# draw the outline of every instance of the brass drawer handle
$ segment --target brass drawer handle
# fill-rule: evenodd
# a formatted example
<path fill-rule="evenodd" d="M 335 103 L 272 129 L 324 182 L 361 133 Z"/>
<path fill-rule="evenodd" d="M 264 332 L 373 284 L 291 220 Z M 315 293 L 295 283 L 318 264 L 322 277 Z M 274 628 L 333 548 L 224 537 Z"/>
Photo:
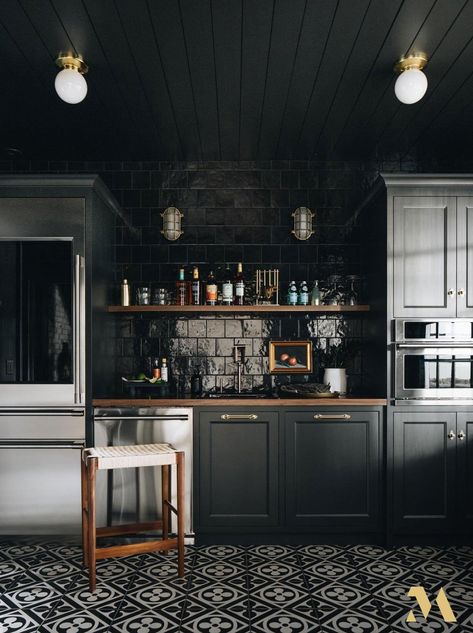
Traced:
<path fill-rule="evenodd" d="M 350 414 L 316 414 L 313 416 L 315 420 L 321 420 L 325 419 L 330 420 L 348 420 L 352 419 Z"/>
<path fill-rule="evenodd" d="M 222 416 L 221 414 L 221 419 L 226 421 L 231 420 L 249 420 L 253 421 L 258 419 L 258 415 L 254 414 L 223 414 Z"/>

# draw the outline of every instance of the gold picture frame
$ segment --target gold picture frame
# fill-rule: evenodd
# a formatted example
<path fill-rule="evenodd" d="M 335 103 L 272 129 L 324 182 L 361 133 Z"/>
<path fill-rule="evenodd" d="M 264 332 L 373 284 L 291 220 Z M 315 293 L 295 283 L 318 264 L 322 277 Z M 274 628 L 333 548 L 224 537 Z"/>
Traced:
<path fill-rule="evenodd" d="M 312 341 L 269 341 L 269 370 L 271 374 L 307 374 L 312 373 Z"/>

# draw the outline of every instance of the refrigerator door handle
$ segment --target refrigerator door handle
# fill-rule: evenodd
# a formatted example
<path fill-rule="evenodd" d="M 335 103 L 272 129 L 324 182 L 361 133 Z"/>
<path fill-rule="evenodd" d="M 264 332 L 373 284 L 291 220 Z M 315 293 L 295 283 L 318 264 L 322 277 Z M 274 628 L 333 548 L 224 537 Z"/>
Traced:
<path fill-rule="evenodd" d="M 85 414 L 84 409 L 36 409 L 28 408 L 20 409 L 22 408 L 6 409 L 0 409 L 0 416 L 23 416 L 21 417 L 30 416 L 45 416 L 49 417 L 54 416 L 61 416 L 59 417 L 69 416 L 84 417 Z"/>
<path fill-rule="evenodd" d="M 85 369 L 85 313 L 83 296 L 84 292 L 84 283 L 85 259 L 79 254 L 75 254 L 75 310 L 74 314 L 75 332 L 75 352 L 74 356 L 75 362 L 75 375 L 74 379 L 75 401 L 78 404 L 83 404 L 85 399 L 84 373 Z"/>

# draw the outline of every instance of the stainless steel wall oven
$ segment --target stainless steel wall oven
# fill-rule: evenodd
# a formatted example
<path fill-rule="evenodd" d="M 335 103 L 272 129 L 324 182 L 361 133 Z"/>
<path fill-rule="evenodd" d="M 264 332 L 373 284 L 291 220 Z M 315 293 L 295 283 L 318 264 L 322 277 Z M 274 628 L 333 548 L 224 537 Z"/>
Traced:
<path fill-rule="evenodd" d="M 396 403 L 429 403 L 470 401 L 473 397 L 473 320 L 453 319 L 399 319 L 394 322 L 394 391 Z"/>

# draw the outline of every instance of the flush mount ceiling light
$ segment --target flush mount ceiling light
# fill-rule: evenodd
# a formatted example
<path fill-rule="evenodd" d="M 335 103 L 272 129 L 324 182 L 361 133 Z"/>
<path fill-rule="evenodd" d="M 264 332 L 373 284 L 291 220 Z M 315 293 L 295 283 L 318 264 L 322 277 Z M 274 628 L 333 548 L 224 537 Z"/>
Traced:
<path fill-rule="evenodd" d="M 314 232 L 312 229 L 312 220 L 314 215 L 309 208 L 305 207 L 299 207 L 291 214 L 294 219 L 294 228 L 291 233 L 299 240 L 305 240 L 309 239 Z"/>
<path fill-rule="evenodd" d="M 160 215 L 163 219 L 163 228 L 160 233 L 169 241 L 176 241 L 183 233 L 181 226 L 183 215 L 176 207 L 169 207 Z"/>
<path fill-rule="evenodd" d="M 55 89 L 59 97 L 67 103 L 72 104 L 80 103 L 87 96 L 87 83 L 83 75 L 88 72 L 88 68 L 81 56 L 65 55 L 60 55 L 56 61 L 56 65 L 62 68 L 55 78 Z"/>
<path fill-rule="evenodd" d="M 421 71 L 427 65 L 427 55 L 418 53 L 420 54 L 414 54 L 402 59 L 395 65 L 394 70 L 399 76 L 396 81 L 394 90 L 397 98 L 404 104 L 412 104 L 418 102 L 425 95 L 428 85 L 428 81 L 426 75 Z"/>

